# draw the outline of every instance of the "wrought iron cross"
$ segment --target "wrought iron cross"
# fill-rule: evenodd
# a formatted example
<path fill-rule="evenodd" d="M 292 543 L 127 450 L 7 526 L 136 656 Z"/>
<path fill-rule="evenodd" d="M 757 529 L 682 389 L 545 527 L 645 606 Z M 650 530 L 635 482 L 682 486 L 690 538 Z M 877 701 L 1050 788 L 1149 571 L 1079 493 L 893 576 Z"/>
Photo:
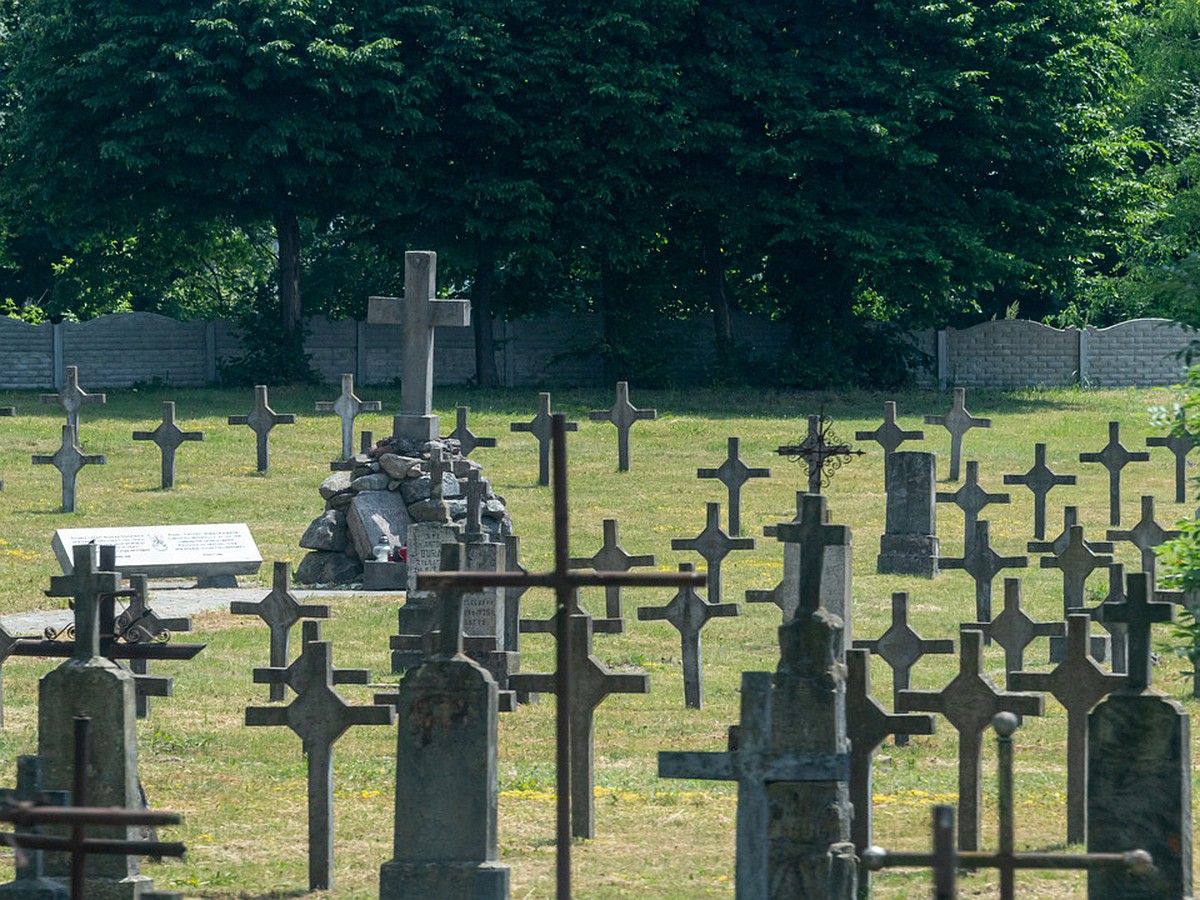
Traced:
<path fill-rule="evenodd" d="M 864 451 L 852 449 L 849 444 L 842 443 L 832 429 L 832 420 L 822 414 L 808 416 L 808 432 L 804 441 L 797 445 L 787 445 L 779 447 L 776 452 L 780 455 L 805 464 L 808 471 L 808 489 L 810 493 L 820 493 L 821 487 L 829 485 L 833 473 L 858 456 L 864 455 Z"/>

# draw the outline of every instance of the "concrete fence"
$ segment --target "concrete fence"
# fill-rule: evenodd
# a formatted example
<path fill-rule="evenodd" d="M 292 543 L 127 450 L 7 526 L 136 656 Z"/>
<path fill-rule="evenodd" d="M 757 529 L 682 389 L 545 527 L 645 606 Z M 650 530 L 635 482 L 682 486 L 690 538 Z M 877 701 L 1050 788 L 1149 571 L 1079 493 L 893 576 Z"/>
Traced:
<path fill-rule="evenodd" d="M 1099 387 L 1167 385 L 1181 381 L 1186 366 L 1177 354 L 1198 336 L 1196 331 L 1167 319 L 1139 319 L 1104 328 L 1058 329 L 1028 321 L 994 321 L 960 330 L 926 331 L 912 337 L 934 366 L 917 374 L 922 386 L 1004 387 L 1082 385 Z M 226 321 L 179 321 L 151 313 L 122 313 L 77 323 L 31 325 L 0 316 L 0 389 L 59 388 L 65 365 L 78 365 L 82 384 L 95 388 L 122 387 L 158 380 L 177 386 L 200 386 L 215 383 L 220 364 L 232 361 L 243 352 L 238 328 Z M 542 385 L 599 385 L 603 382 L 602 321 L 595 315 L 561 316 L 494 324 L 497 368 L 502 384 L 512 387 Z M 327 382 L 337 383 L 342 373 L 353 372 L 358 385 L 385 384 L 397 378 L 401 369 L 401 327 L 311 318 L 306 349 L 313 365 Z M 713 371 L 712 327 L 709 318 L 668 324 L 655 338 L 663 368 L 677 383 L 704 383 Z M 473 329 L 439 328 L 436 335 L 435 380 L 444 384 L 469 382 L 475 373 Z M 777 361 L 788 345 L 787 326 L 741 315 L 734 321 L 738 344 L 764 362 Z"/>

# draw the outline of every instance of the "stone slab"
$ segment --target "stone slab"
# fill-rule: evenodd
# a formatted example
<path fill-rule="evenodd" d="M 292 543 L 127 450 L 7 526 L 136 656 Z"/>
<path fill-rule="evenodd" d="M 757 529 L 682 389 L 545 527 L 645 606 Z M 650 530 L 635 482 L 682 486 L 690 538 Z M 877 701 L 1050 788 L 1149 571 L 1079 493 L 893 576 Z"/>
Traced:
<path fill-rule="evenodd" d="M 57 529 L 53 537 L 52 546 L 64 573 L 72 572 L 72 553 L 75 546 L 91 543 L 116 546 L 116 570 L 131 574 L 144 574 L 151 578 L 253 575 L 261 568 L 262 558 L 246 523 L 213 524 Z"/>
<path fill-rule="evenodd" d="M 348 530 L 356 552 L 361 560 L 374 559 L 374 547 L 383 541 L 397 546 L 406 544 L 410 517 L 406 503 L 398 493 L 389 491 L 365 491 L 356 495 L 347 509 L 346 516 Z"/>

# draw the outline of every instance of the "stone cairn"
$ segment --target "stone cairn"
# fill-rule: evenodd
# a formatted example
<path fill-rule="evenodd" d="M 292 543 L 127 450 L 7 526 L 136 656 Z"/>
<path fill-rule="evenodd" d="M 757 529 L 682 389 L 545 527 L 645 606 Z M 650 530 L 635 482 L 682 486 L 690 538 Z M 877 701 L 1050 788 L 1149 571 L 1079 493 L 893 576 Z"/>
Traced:
<path fill-rule="evenodd" d="M 365 564 L 387 555 L 397 558 L 406 546 L 409 523 L 441 523 L 445 514 L 441 503 L 435 500 L 431 468 L 444 469 L 441 476 L 441 494 L 452 522 L 466 522 L 468 508 L 465 488 L 470 470 L 480 470 L 480 464 L 464 456 L 458 440 L 447 438 L 424 441 L 392 437 L 383 440 L 367 452 L 353 456 L 351 469 L 333 472 L 318 488 L 326 506 L 300 540 L 300 546 L 310 551 L 297 567 L 296 581 L 303 584 L 360 582 Z M 503 498 L 496 495 L 487 480 L 483 478 L 484 498 L 480 511 L 483 528 L 493 539 L 500 540 L 514 532 Z M 441 464 L 435 467 L 433 460 L 440 450 Z"/>

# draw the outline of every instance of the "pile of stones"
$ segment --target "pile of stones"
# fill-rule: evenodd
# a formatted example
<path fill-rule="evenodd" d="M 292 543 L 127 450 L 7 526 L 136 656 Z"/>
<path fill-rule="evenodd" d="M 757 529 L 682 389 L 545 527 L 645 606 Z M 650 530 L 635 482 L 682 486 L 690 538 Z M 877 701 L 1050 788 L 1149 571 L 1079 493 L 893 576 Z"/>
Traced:
<path fill-rule="evenodd" d="M 298 584 L 354 584 L 362 581 L 365 561 L 385 559 L 406 546 L 409 523 L 435 522 L 464 521 L 467 515 L 466 482 L 469 471 L 481 469 L 480 464 L 464 456 L 459 441 L 449 438 L 421 442 L 387 437 L 366 453 L 357 454 L 345 463 L 346 468 L 332 473 L 319 487 L 326 510 L 312 522 L 299 542 L 308 551 L 295 572 Z M 512 533 L 512 522 L 502 497 L 496 495 L 487 479 L 480 477 L 484 492 L 480 513 L 483 527 L 496 540 Z M 434 497 L 432 469 L 441 470 L 441 499 Z M 440 465 L 433 464 L 440 454 Z"/>

